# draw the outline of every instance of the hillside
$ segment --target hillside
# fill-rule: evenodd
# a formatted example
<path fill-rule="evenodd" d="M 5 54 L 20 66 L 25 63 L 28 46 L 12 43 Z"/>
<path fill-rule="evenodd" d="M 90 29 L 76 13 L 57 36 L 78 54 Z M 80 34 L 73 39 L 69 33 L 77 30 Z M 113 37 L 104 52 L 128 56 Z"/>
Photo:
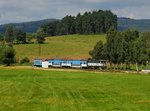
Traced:
<path fill-rule="evenodd" d="M 42 59 L 51 58 L 63 58 L 80 59 L 89 58 L 89 52 L 99 40 L 101 40 L 105 42 L 105 35 L 68 35 L 64 36 L 48 37 L 46 38 L 46 42 L 45 44 L 41 44 L 41 56 L 39 56 L 39 45 L 37 44 L 26 44 L 14 45 L 14 47 L 16 51 L 17 55 L 17 59 L 19 59 L 19 60 L 24 57 L 26 57 L 30 58 L 31 61 L 36 58 L 44 58 Z"/>
<path fill-rule="evenodd" d="M 118 18 L 118 30 L 121 31 L 126 30 L 124 29 L 132 28 L 136 29 L 140 31 L 150 30 L 150 19 L 140 19 L 142 20 L 139 19 L 135 20 L 137 19 L 123 18 Z"/>
<path fill-rule="evenodd" d="M 35 32 L 38 28 L 39 27 L 44 24 L 50 22 L 56 21 L 56 19 L 44 19 L 46 20 L 33 21 L 29 22 L 17 23 L 12 23 L 8 24 L 0 25 L 0 32 L 5 32 L 6 29 L 8 25 L 12 25 L 16 27 L 17 28 L 19 28 L 25 32 L 27 32 L 31 33 Z"/>

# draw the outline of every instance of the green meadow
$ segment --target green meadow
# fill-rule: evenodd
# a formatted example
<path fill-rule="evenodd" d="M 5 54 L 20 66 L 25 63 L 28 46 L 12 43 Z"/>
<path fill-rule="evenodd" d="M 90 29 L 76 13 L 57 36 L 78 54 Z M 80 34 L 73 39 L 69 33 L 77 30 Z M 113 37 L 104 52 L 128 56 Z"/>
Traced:
<path fill-rule="evenodd" d="M 150 111 L 150 76 L 148 75 L 125 74 L 119 73 L 111 73 L 101 72 L 97 73 L 93 72 L 73 71 L 65 71 L 43 70 L 39 70 L 31 68 L 27 69 L 17 68 L 0 68 L 0 111 Z"/>
<path fill-rule="evenodd" d="M 39 57 L 39 45 L 35 43 L 36 44 L 24 44 L 14 45 L 14 47 L 16 51 L 16 56 L 19 60 L 25 57 L 27 57 L 31 60 L 35 59 L 36 58 L 44 58 L 42 59 L 51 58 L 63 58 L 78 59 L 82 59 L 89 58 L 89 51 L 93 49 L 94 45 L 99 41 L 101 40 L 105 42 L 106 41 L 105 38 L 106 35 L 64 35 L 66 36 L 63 36 L 47 37 L 44 45 L 43 43 L 41 46 L 41 54 Z"/>

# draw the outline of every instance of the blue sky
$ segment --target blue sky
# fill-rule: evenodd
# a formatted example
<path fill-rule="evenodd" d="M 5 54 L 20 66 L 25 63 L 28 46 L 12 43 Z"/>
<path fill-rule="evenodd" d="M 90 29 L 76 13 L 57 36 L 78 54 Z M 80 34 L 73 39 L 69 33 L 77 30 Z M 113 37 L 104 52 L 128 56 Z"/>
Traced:
<path fill-rule="evenodd" d="M 32 21 L 50 18 L 55 18 L 60 19 L 65 16 L 68 15 L 75 15 L 79 12 L 83 13 L 86 11 L 90 11 L 102 9 L 103 10 L 111 10 L 119 17 L 128 17 L 136 19 L 150 19 L 150 12 L 149 14 L 150 6 L 150 1 L 148 0 L 0 0 L 0 24 L 10 23 L 14 22 L 13 23 L 28 21 Z"/>

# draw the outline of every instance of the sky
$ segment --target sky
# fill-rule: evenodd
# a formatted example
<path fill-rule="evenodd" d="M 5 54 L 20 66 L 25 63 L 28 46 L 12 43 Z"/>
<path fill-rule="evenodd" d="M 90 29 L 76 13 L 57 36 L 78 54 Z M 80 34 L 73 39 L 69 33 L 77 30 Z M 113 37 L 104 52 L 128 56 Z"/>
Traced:
<path fill-rule="evenodd" d="M 135 19 L 150 19 L 150 12 L 149 14 L 150 6 L 150 0 L 0 0 L 0 24 L 12 23 L 16 23 L 28 21 L 33 21 L 45 19 L 52 18 L 60 19 L 67 15 L 71 15 L 75 16 L 76 14 L 80 12 L 82 14 L 86 11 L 90 11 L 102 9 L 100 10 L 110 10 L 114 13 L 119 17 L 127 17 Z"/>

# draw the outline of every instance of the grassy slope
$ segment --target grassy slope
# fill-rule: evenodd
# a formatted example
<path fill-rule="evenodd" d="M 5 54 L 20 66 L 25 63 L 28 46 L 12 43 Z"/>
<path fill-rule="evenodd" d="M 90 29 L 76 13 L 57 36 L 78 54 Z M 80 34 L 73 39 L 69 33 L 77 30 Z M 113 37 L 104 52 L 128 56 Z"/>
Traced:
<path fill-rule="evenodd" d="M 68 35 L 66 36 L 50 37 L 46 39 L 46 44 L 42 44 L 41 47 L 42 49 L 41 56 L 39 57 L 38 50 L 38 44 L 32 44 L 16 45 L 14 46 L 16 50 L 17 54 L 17 58 L 21 59 L 21 58 L 25 57 L 29 57 L 32 61 L 34 58 L 67 58 L 72 58 L 76 59 L 77 58 L 81 59 L 84 58 L 88 58 L 90 57 L 88 53 L 90 53 L 89 52 L 99 40 L 103 40 L 105 43 L 105 35 Z"/>
<path fill-rule="evenodd" d="M 16 69 L 14 72 L 14 69 L 7 69 L 1 68 L 0 79 L 0 110 L 3 111 L 119 111 L 117 110 L 124 111 L 150 111 L 150 75 L 135 75 L 113 74 L 96 74 L 89 72 L 68 72 L 50 71 L 46 71 L 26 69 Z"/>

